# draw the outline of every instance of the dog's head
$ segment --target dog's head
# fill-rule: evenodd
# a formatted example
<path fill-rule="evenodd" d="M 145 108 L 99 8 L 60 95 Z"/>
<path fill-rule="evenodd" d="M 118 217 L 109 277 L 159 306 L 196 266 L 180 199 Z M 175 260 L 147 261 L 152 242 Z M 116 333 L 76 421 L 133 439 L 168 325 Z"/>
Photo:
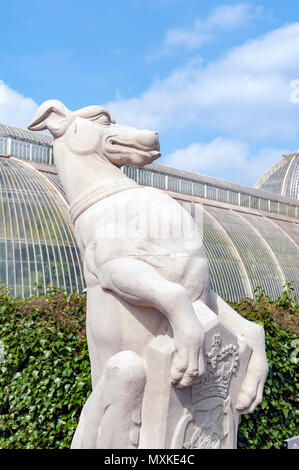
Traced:
<path fill-rule="evenodd" d="M 110 161 L 114 165 L 120 167 L 124 165 L 130 165 L 141 167 L 151 162 L 160 157 L 160 149 L 158 135 L 156 132 L 145 130 L 139 130 L 129 126 L 117 125 L 107 110 L 100 106 L 90 106 L 74 112 L 70 111 L 64 104 L 56 100 L 48 100 L 41 105 L 35 114 L 34 118 L 28 126 L 29 130 L 38 131 L 47 129 L 52 133 L 54 140 L 67 146 L 73 153 L 84 156 L 85 155 L 95 154 Z"/>

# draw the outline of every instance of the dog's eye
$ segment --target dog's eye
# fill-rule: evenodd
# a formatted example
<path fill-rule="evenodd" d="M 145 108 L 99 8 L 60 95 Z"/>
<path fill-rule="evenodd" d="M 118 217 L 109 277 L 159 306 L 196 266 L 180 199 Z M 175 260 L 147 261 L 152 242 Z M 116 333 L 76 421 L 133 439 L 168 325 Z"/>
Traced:
<path fill-rule="evenodd" d="M 99 116 L 97 116 L 99 117 L 95 120 L 102 125 L 110 125 L 111 121 L 110 123 L 110 117 L 105 113 L 104 113 Z"/>

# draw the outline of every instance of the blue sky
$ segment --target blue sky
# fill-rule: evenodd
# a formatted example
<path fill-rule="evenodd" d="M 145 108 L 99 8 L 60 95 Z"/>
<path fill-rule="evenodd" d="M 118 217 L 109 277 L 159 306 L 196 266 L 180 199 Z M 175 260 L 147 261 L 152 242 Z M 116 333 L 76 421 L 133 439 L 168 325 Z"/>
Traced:
<path fill-rule="evenodd" d="M 162 154 L 161 163 L 248 185 L 254 185 L 258 178 L 284 154 L 299 149 L 299 94 L 295 80 L 299 80 L 299 0 L 277 1 L 255 1 L 147 0 L 116 0 L 109 2 L 98 0 L 13 0 L 1 3 L 0 56 L 0 78 L 2 85 L 0 108 L 0 122 L 22 127 L 26 127 L 38 105 L 48 99 L 59 99 L 72 110 L 92 104 L 106 105 L 119 123 L 159 130 Z"/>

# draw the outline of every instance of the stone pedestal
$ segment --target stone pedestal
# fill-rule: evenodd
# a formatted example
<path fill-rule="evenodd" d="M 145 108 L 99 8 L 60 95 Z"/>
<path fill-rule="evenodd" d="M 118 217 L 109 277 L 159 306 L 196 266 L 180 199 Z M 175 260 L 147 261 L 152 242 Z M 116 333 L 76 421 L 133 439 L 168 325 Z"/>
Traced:
<path fill-rule="evenodd" d="M 229 329 L 212 313 L 207 313 L 200 319 L 206 334 L 204 347 L 206 371 L 197 384 L 187 388 L 177 389 L 170 384 L 169 373 L 171 365 L 171 358 L 174 352 L 173 339 L 168 336 L 160 336 L 152 340 L 147 350 L 145 358 L 147 373 L 153 379 L 146 382 L 143 402 L 139 448 L 148 449 L 232 449 L 237 447 L 237 435 L 239 415 L 235 409 L 241 384 L 243 380 L 252 351 L 244 339 L 238 337 Z"/>

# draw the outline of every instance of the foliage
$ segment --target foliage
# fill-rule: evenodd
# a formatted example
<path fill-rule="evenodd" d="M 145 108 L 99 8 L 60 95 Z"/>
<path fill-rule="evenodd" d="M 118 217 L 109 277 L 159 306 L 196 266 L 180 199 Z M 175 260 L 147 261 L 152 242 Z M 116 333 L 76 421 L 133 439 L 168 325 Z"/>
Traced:
<path fill-rule="evenodd" d="M 0 366 L 0 448 L 64 448 L 69 446 L 76 427 L 81 409 L 90 391 L 90 367 L 85 332 L 85 296 L 76 294 L 70 295 L 50 287 L 44 295 L 27 299 L 12 298 L 5 286 L 0 289 L 0 338 L 3 342 L 5 353 L 5 360 Z"/>
<path fill-rule="evenodd" d="M 282 448 L 283 440 L 299 434 L 296 424 L 296 416 L 298 416 L 298 371 L 297 367 L 298 361 L 297 357 L 299 340 L 297 338 L 299 330 L 298 318 L 299 314 L 299 306 L 292 293 L 292 286 L 288 282 L 282 294 L 277 300 L 273 301 L 259 288 L 255 290 L 255 299 L 244 299 L 239 303 L 231 304 L 240 314 L 249 320 L 260 324 L 264 326 L 267 358 L 269 366 L 269 373 L 265 385 L 262 403 L 251 414 L 240 416 L 238 447 L 250 449 Z"/>
<path fill-rule="evenodd" d="M 0 448 L 16 449 L 45 448 L 69 448 L 79 417 L 83 405 L 91 391 L 89 359 L 85 331 L 86 298 L 84 294 L 68 294 L 52 287 L 45 292 L 27 299 L 14 298 L 3 285 L 0 291 L 0 389 Z M 282 440 L 298 434 L 295 428 L 295 411 L 298 407 L 296 397 L 296 374 L 297 360 L 295 352 L 298 333 L 298 305 L 292 294 L 292 286 L 288 285 L 279 298 L 275 301 L 270 300 L 261 289 L 256 289 L 255 300 L 245 299 L 238 303 L 231 304 L 241 315 L 264 326 L 266 335 L 266 349 L 270 369 L 261 405 L 252 414 L 242 416 L 240 421 L 238 446 L 242 448 L 261 448 L 282 447 Z M 1 361 L 3 351 L 5 356 Z"/>

